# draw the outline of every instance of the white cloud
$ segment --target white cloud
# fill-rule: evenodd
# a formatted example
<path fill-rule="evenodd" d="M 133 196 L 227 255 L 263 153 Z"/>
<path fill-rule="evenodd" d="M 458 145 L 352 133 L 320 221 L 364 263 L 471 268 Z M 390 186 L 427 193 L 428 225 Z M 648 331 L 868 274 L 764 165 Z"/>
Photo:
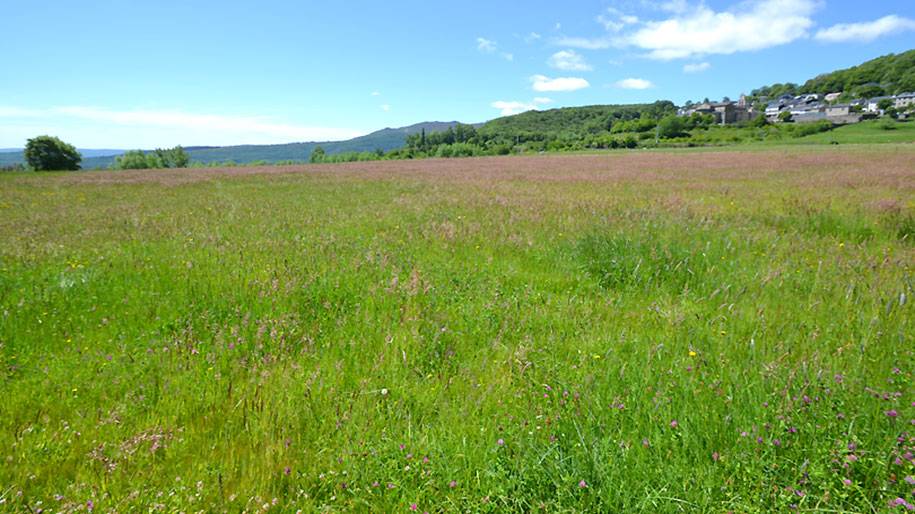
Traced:
<path fill-rule="evenodd" d="M 594 68 L 586 62 L 584 57 L 572 50 L 565 50 L 554 53 L 546 63 L 553 68 L 565 71 L 590 71 Z"/>
<path fill-rule="evenodd" d="M 206 145 L 264 144 L 313 141 L 345 140 L 366 133 L 363 131 L 342 128 L 305 126 L 278 122 L 265 117 L 220 115 L 191 113 L 175 110 L 150 110 L 146 109 L 116 110 L 87 106 L 66 106 L 41 109 L 27 109 L 0 106 L 0 146 L 18 146 L 27 138 L 40 133 L 51 133 L 82 147 L 149 148 L 181 144 L 186 146 Z"/>
<path fill-rule="evenodd" d="M 541 39 L 542 36 L 538 33 L 534 32 L 530 32 L 526 37 L 525 35 L 524 41 L 529 44 L 537 41 Z"/>
<path fill-rule="evenodd" d="M 629 78 L 618 81 L 614 85 L 617 87 L 622 89 L 643 90 L 648 89 L 654 87 L 654 85 L 651 81 L 639 78 Z"/>
<path fill-rule="evenodd" d="M 648 51 L 647 58 L 667 60 L 714 54 L 732 54 L 737 52 L 758 50 L 785 44 L 806 36 L 813 23 L 811 16 L 819 4 L 818 0 L 751 0 L 739 4 L 732 10 L 717 12 L 702 3 L 691 7 L 685 2 L 676 2 L 668 6 L 668 10 L 676 15 L 666 20 L 645 22 L 634 32 L 624 37 L 623 43 Z"/>
<path fill-rule="evenodd" d="M 883 36 L 915 29 L 915 20 L 905 18 L 895 15 L 889 15 L 873 21 L 857 23 L 839 24 L 818 31 L 815 36 L 815 40 L 832 43 L 852 41 L 861 42 L 869 42 Z"/>
<path fill-rule="evenodd" d="M 375 97 L 381 96 L 381 93 L 378 91 L 373 91 L 370 95 L 370 96 Z"/>
<path fill-rule="evenodd" d="M 538 92 L 567 92 L 574 91 L 590 87 L 589 82 L 583 78 L 569 77 L 564 77 L 552 78 L 541 75 L 535 75 L 530 78 L 533 85 L 533 89 Z"/>
<path fill-rule="evenodd" d="M 379 107 L 385 112 L 389 112 L 391 110 L 391 106 L 388 104 L 383 104 Z"/>
<path fill-rule="evenodd" d="M 502 54 L 501 52 L 501 57 L 508 61 L 513 61 L 514 57 L 512 53 L 504 52 Z"/>
<path fill-rule="evenodd" d="M 536 97 L 531 102 L 509 101 L 496 101 L 491 104 L 492 107 L 500 110 L 501 115 L 508 116 L 533 110 L 537 110 L 541 107 L 554 101 L 552 99 L 541 97 Z"/>
<path fill-rule="evenodd" d="M 683 71 L 686 73 L 700 73 L 707 70 L 711 68 L 711 64 L 708 62 L 702 62 L 698 63 L 688 63 L 683 66 Z"/>
<path fill-rule="evenodd" d="M 495 42 L 482 37 L 478 37 L 476 41 L 477 41 L 477 48 L 480 52 L 489 53 L 495 52 L 497 47 Z"/>

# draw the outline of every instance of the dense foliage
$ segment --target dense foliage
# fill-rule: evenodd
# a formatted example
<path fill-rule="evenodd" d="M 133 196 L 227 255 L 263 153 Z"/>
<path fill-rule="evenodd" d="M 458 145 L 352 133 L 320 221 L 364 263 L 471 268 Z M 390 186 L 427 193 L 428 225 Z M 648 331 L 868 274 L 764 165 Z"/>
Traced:
<path fill-rule="evenodd" d="M 756 89 L 751 94 L 755 97 L 765 96 L 769 98 L 776 98 L 785 94 L 793 95 L 810 93 L 825 94 L 836 92 L 845 92 L 845 98 L 867 98 L 915 91 L 915 49 L 898 54 L 891 54 L 871 60 L 853 67 L 820 75 L 807 81 L 801 86 L 792 83 L 776 84 Z"/>
<path fill-rule="evenodd" d="M 38 171 L 70 171 L 80 169 L 81 156 L 74 146 L 62 141 L 58 137 L 46 136 L 39 136 L 28 140 L 24 152 L 25 161 L 31 169 Z"/>
<path fill-rule="evenodd" d="M 186 151 L 180 145 L 170 149 L 157 149 L 151 152 L 145 152 L 141 150 L 133 150 L 116 157 L 113 167 L 115 169 L 149 169 L 172 168 L 183 168 L 188 167 L 190 160 Z"/>

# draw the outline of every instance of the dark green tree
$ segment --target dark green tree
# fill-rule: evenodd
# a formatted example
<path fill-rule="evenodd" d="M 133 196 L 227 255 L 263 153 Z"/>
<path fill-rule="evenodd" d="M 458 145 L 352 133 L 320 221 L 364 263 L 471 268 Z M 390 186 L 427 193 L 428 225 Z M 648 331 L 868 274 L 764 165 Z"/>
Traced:
<path fill-rule="evenodd" d="M 320 146 L 316 146 L 312 152 L 310 156 L 310 163 L 319 163 L 324 162 L 326 157 L 326 153 L 324 149 Z"/>
<path fill-rule="evenodd" d="M 53 171 L 57 170 L 64 171 L 79 170 L 82 157 L 75 147 L 62 141 L 56 137 L 48 136 L 38 136 L 27 141 L 24 153 L 25 160 L 30 168 L 37 171 Z"/>
<path fill-rule="evenodd" d="M 778 117 L 779 121 L 783 122 L 784 123 L 788 123 L 793 122 L 793 117 L 791 113 L 791 112 L 786 110 L 779 113 Z"/>

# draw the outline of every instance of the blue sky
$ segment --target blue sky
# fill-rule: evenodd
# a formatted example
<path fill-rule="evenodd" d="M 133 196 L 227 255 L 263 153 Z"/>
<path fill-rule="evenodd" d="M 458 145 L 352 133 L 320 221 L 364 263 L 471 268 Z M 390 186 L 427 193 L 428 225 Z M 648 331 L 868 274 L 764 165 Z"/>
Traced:
<path fill-rule="evenodd" d="M 0 147 L 23 147 L 26 138 L 48 132 L 84 148 L 145 148 L 176 145 L 215 145 L 343 139 L 378 129 L 429 120 L 476 122 L 527 109 L 594 104 L 731 97 L 772 82 L 802 82 L 816 74 L 856 64 L 881 55 L 915 48 L 915 2 L 911 0 L 736 0 L 477 1 L 448 2 L 406 1 L 171 1 L 143 2 L 112 0 L 48 1 L 6 1 L 0 9 L 3 64 L 0 68 Z"/>

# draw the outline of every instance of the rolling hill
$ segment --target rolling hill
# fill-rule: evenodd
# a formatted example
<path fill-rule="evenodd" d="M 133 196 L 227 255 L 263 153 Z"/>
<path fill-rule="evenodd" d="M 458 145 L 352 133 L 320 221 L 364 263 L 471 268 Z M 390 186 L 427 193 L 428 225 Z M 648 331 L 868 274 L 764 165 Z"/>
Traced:
<path fill-rule="evenodd" d="M 368 152 L 380 149 L 387 151 L 404 146 L 407 136 L 420 133 L 424 130 L 428 133 L 443 131 L 458 124 L 455 120 L 451 122 L 425 122 L 398 128 L 387 128 L 345 141 L 295 143 L 271 145 L 248 145 L 217 147 L 189 147 L 185 148 L 193 162 L 210 163 L 231 161 L 237 163 L 248 163 L 258 161 L 274 162 L 283 161 L 306 161 L 317 146 L 321 146 L 327 154 L 335 154 L 351 152 Z M 83 169 L 105 168 L 113 164 L 116 155 L 123 154 L 123 150 L 80 150 L 84 157 L 82 164 Z M 0 151 L 0 166 L 8 166 L 23 162 L 22 150 Z"/>

